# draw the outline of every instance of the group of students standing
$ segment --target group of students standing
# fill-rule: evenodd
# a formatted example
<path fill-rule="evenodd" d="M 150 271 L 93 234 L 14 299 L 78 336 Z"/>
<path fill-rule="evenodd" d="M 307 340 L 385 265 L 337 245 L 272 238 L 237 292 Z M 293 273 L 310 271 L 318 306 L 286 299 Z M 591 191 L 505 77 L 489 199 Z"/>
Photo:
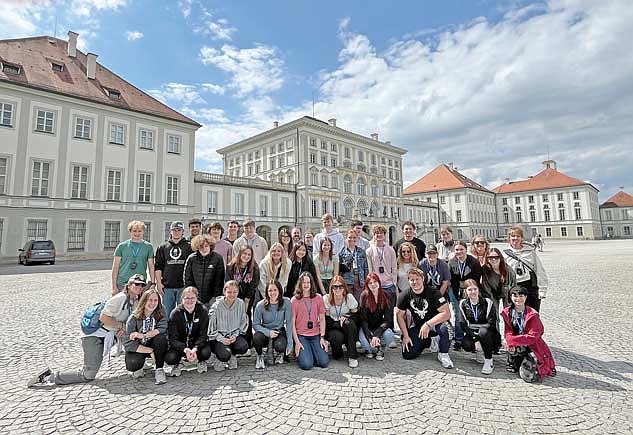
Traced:
<path fill-rule="evenodd" d="M 386 243 L 387 229 L 382 225 L 373 225 L 371 242 L 361 237 L 363 223 L 355 220 L 345 234 L 334 228 L 331 214 L 322 216 L 323 231 L 315 235 L 307 230 L 303 238 L 299 227 L 279 232 L 279 241 L 268 247 L 266 240 L 256 233 L 254 220 L 243 221 L 243 234 L 238 237 L 239 222 L 229 221 L 226 238 L 221 224 L 215 222 L 204 230 L 199 219 L 189 221 L 190 239 L 185 239 L 183 222 L 173 222 L 170 227 L 170 239 L 155 250 L 143 239 L 144 222 L 132 221 L 128 226 L 130 239 L 121 243 L 115 251 L 112 271 L 112 296 L 100 312 L 101 329 L 82 336 L 84 366 L 75 372 L 52 372 L 47 366 L 26 384 L 30 386 L 46 383 L 61 385 L 94 380 L 103 359 L 117 342 L 124 346 L 126 367 L 136 378 L 144 375 L 148 357 L 155 367 L 155 384 L 166 383 L 166 376 L 180 376 L 183 361 L 195 364 L 198 372 L 205 373 L 212 358 L 214 370 L 237 369 L 237 355 L 249 354 L 252 347 L 257 354 L 255 367 L 259 369 L 296 358 L 299 368 L 328 367 L 328 345 L 335 360 L 347 356 L 349 368 L 359 366 L 357 343 L 368 359 L 383 360 L 387 347 L 395 346 L 396 334 L 399 330 L 403 359 L 414 359 L 429 347 L 445 369 L 454 367 L 449 354 L 452 329 L 455 349 L 483 354 L 482 374 L 493 372 L 493 356 L 502 346 L 508 351 L 508 369 L 530 382 L 555 374 L 553 356 L 542 339 L 543 329 L 538 313 L 547 288 L 547 276 L 532 244 L 524 242 L 521 227 L 510 229 L 508 250 L 493 249 L 482 235 L 474 237 L 469 255 L 465 241 L 454 241 L 449 227 L 441 227 L 441 242 L 427 248 L 423 241 L 415 237 L 415 224 L 407 220 L 402 227 L 404 237 L 392 247 Z"/>

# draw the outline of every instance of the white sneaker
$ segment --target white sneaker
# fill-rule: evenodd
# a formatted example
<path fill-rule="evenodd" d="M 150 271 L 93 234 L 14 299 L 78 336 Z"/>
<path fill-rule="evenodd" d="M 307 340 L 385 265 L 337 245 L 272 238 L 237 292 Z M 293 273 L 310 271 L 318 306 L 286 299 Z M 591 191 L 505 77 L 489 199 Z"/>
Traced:
<path fill-rule="evenodd" d="M 431 338 L 431 344 L 429 350 L 432 353 L 439 352 L 439 336 L 435 336 Z"/>
<path fill-rule="evenodd" d="M 444 353 L 438 352 L 437 357 L 438 359 L 441 363 L 444 368 L 453 368 L 454 366 L 452 361 L 448 353 Z"/>
<path fill-rule="evenodd" d="M 378 361 L 383 361 L 385 357 L 384 356 L 384 350 L 380 349 L 382 350 L 378 350 L 375 356 L 375 359 Z"/>
<path fill-rule="evenodd" d="M 394 349 L 398 348 L 399 345 L 397 344 L 395 340 L 391 342 L 388 347 L 391 349 Z"/>
<path fill-rule="evenodd" d="M 250 348 L 246 351 L 247 352 L 241 355 L 237 355 L 237 357 L 250 357 L 252 355 L 251 350 Z"/>
<path fill-rule="evenodd" d="M 481 372 L 484 374 L 489 375 L 493 372 L 494 367 L 493 360 L 491 359 L 485 359 L 484 362 Z"/>
<path fill-rule="evenodd" d="M 167 376 L 173 377 L 177 377 L 181 376 L 181 367 L 179 366 L 165 366 L 169 368 L 168 369 L 166 372 Z"/>
<path fill-rule="evenodd" d="M 284 364 L 284 354 L 282 353 L 278 353 L 276 356 L 274 363 L 275 364 L 277 365 Z"/>
<path fill-rule="evenodd" d="M 263 369 L 265 368 L 265 364 L 263 355 L 257 355 L 256 360 L 255 368 L 258 369 Z"/>
<path fill-rule="evenodd" d="M 150 370 L 154 368 L 154 363 L 152 359 L 150 358 L 146 358 L 145 361 L 143 369 L 146 370 Z"/>
<path fill-rule="evenodd" d="M 231 356 L 231 357 L 228 364 L 228 369 L 230 370 L 234 370 L 238 368 L 238 362 L 236 357 L 235 356 Z"/>
<path fill-rule="evenodd" d="M 155 384 L 158 385 L 165 384 L 166 382 L 166 376 L 163 368 L 157 368 L 155 372 Z"/>
<path fill-rule="evenodd" d="M 144 377 L 145 373 L 144 374 L 144 369 L 140 369 L 138 370 L 133 372 L 132 375 L 134 379 L 136 379 Z"/>
<path fill-rule="evenodd" d="M 216 372 L 220 372 L 224 371 L 225 367 L 223 362 L 218 359 L 216 359 L 213 364 L 214 369 Z"/>
<path fill-rule="evenodd" d="M 207 362 L 205 361 L 199 361 L 197 364 L 197 372 L 201 374 L 204 373 L 206 373 L 208 369 Z"/>
<path fill-rule="evenodd" d="M 51 370 L 47 367 L 38 372 L 38 374 L 36 375 L 27 382 L 27 387 L 32 387 L 38 384 L 45 384 L 49 382 L 51 374 L 52 374 Z"/>
<path fill-rule="evenodd" d="M 348 365 L 350 368 L 354 368 L 358 367 L 359 363 L 357 359 L 351 358 L 349 358 L 348 361 Z"/>

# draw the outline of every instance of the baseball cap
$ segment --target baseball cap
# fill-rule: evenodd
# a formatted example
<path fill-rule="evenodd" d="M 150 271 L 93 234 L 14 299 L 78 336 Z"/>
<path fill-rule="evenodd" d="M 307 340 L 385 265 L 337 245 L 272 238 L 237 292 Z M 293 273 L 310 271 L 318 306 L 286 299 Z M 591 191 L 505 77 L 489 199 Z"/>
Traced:
<path fill-rule="evenodd" d="M 179 221 L 173 221 L 170 226 L 170 230 L 184 230 L 184 226 L 183 222 Z"/>
<path fill-rule="evenodd" d="M 201 219 L 197 218 L 193 218 L 189 220 L 188 224 L 189 226 L 193 224 L 202 224 L 202 223 Z"/>
<path fill-rule="evenodd" d="M 134 283 L 146 285 L 146 281 L 144 276 L 141 274 L 134 274 L 127 280 L 128 284 L 130 284 Z"/>
<path fill-rule="evenodd" d="M 426 248 L 426 253 L 438 253 L 438 252 L 435 246 L 432 245 Z"/>

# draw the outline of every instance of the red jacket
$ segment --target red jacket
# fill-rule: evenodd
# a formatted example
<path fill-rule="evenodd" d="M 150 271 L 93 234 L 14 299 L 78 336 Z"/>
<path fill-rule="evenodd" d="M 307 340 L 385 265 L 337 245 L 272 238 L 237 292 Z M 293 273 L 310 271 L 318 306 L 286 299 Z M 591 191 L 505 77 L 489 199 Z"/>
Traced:
<path fill-rule="evenodd" d="M 544 328 L 538 313 L 530 307 L 526 306 L 526 313 L 524 334 L 520 334 L 515 335 L 510 315 L 511 306 L 507 306 L 502 312 L 502 316 L 505 324 L 505 338 L 507 345 L 512 347 L 521 346 L 528 346 L 535 355 L 538 360 L 538 372 L 542 378 L 552 375 L 552 371 L 555 367 L 555 362 L 549 348 L 542 338 L 544 332 Z"/>

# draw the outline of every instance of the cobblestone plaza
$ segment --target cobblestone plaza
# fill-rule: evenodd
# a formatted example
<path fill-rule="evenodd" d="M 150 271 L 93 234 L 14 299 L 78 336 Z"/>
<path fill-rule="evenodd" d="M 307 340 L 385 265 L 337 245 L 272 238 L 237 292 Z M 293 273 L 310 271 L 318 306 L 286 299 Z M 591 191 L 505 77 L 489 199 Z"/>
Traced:
<path fill-rule="evenodd" d="M 404 361 L 398 349 L 389 349 L 383 362 L 361 359 L 359 368 L 350 369 L 346 361 L 333 361 L 328 368 L 302 371 L 293 363 L 255 371 L 255 357 L 241 358 L 239 370 L 201 374 L 189 372 L 156 387 L 152 375 L 135 381 L 125 370 L 123 356 L 104 363 L 96 380 L 90 384 L 30 390 L 24 385 L 41 365 L 65 369 L 80 367 L 82 359 L 78 324 L 85 308 L 108 295 L 110 271 L 82 266 L 81 271 L 67 272 L 73 265 L 19 267 L 0 266 L 0 340 L 2 344 L 0 388 L 0 433 L 293 433 L 597 433 L 633 433 L 633 343 L 628 336 L 633 327 L 631 316 L 633 301 L 626 276 L 633 263 L 633 243 L 627 241 L 549 242 L 541 256 L 550 278 L 550 289 L 542 307 L 546 343 L 550 345 L 557 363 L 558 377 L 546 379 L 542 384 L 528 384 L 504 370 L 504 355 L 495 356 L 495 371 L 490 377 L 480 374 L 481 366 L 467 353 L 450 351 L 456 369 L 443 369 L 435 357 L 426 351 L 418 360 Z"/>

